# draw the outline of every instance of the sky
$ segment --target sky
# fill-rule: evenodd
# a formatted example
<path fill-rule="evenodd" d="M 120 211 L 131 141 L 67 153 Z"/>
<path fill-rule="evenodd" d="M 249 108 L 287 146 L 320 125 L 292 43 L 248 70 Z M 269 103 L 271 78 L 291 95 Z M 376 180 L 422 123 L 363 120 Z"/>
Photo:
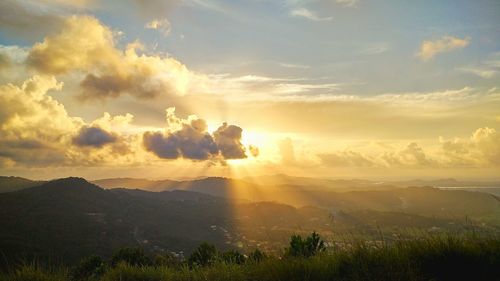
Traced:
<path fill-rule="evenodd" d="M 73 176 L 95 179 L 111 177 L 188 178 L 207 176 L 241 177 L 280 173 L 314 177 L 383 179 L 446 178 L 489 180 L 500 180 L 500 1 L 485 1 L 269 0 L 74 0 L 0 1 L 0 174 L 40 179 Z"/>

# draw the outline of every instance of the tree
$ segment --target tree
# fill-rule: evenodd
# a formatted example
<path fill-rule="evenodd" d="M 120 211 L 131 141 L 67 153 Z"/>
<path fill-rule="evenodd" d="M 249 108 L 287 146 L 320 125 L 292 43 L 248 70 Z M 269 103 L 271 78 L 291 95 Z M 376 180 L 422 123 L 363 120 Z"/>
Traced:
<path fill-rule="evenodd" d="M 188 260 L 189 264 L 192 265 L 206 266 L 210 265 L 214 263 L 217 257 L 217 251 L 215 246 L 206 242 L 203 242 L 202 244 L 198 246 L 195 250 L 190 256 Z"/>

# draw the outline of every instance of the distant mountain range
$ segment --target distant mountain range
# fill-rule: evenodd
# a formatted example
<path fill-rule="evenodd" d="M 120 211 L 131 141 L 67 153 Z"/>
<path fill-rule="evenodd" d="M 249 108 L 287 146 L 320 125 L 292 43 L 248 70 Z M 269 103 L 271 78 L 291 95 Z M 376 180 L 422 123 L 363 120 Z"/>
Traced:
<path fill-rule="evenodd" d="M 267 176 L 251 177 L 239 179 L 233 179 L 217 177 L 210 177 L 201 179 L 180 181 L 168 180 L 153 180 L 130 178 L 116 178 L 96 180 L 94 183 L 104 188 L 124 188 L 141 189 L 151 191 L 186 190 L 200 192 L 212 195 L 258 201 L 275 200 L 282 197 L 278 194 L 287 193 L 289 198 L 302 198 L 299 200 L 287 200 L 286 203 L 299 206 L 311 204 L 311 202 L 304 199 L 303 193 L 313 191 L 336 192 L 386 190 L 407 187 L 423 187 L 454 188 L 458 190 L 479 191 L 500 196 L 500 182 L 472 181 L 460 181 L 453 179 L 427 180 L 420 180 L 385 182 L 353 179 L 349 180 L 337 180 L 301 177 L 296 177 L 280 174 Z"/>
<path fill-rule="evenodd" d="M 373 190 L 381 190 L 404 187 L 411 187 L 424 186 L 450 188 L 465 189 L 477 188 L 484 192 L 500 195 L 500 182 L 490 181 L 459 181 L 455 179 L 421 180 L 395 181 L 390 181 L 384 182 L 367 180 L 351 179 L 327 179 L 289 176 L 282 174 L 276 174 L 267 176 L 249 177 L 238 179 L 234 179 L 218 177 L 209 177 L 196 179 L 176 180 L 153 180 L 137 178 L 112 178 L 95 180 L 91 182 L 105 189 L 119 188 L 138 189 L 150 191 L 185 190 L 191 190 L 209 193 L 210 195 L 224 196 L 228 194 L 227 188 L 238 186 L 243 188 L 248 187 L 262 186 L 268 189 L 280 187 L 284 188 L 287 186 L 304 190 L 322 190 L 343 192 L 348 191 Z M 47 181 L 36 181 L 19 177 L 14 177 L 0 176 L 0 193 L 14 191 L 39 185 Z"/>
<path fill-rule="evenodd" d="M 35 181 L 19 177 L 14 177 L 12 176 L 8 177 L 4 176 L 0 176 L 0 193 L 16 191 L 42 184 L 45 181 Z"/>
<path fill-rule="evenodd" d="M 455 190 L 450 191 L 427 187 L 413 187 L 405 188 L 395 185 L 387 185 L 364 181 L 336 181 L 322 180 L 299 178 L 294 182 L 292 177 L 260 178 L 258 185 L 247 179 L 208 178 L 188 181 L 156 181 L 137 179 L 105 179 L 91 183 L 81 178 L 68 178 L 42 182 L 10 177 L 0 177 L 0 189 L 5 192 L 0 195 L 0 256 L 11 258 L 35 258 L 72 262 L 93 253 L 108 257 L 115 248 L 133 245 L 140 246 L 151 252 L 174 251 L 187 253 L 203 241 L 209 241 L 221 248 L 233 248 L 250 249 L 257 247 L 270 251 L 280 251 L 286 244 L 291 234 L 318 231 L 327 237 L 335 232 L 360 233 L 376 237 L 381 229 L 390 233 L 407 228 L 447 231 L 461 231 L 465 222 L 472 223 L 478 227 L 478 231 L 498 232 L 500 228 L 500 203 L 498 197 L 487 193 Z M 0 258 L 0 265 L 5 259 Z"/>

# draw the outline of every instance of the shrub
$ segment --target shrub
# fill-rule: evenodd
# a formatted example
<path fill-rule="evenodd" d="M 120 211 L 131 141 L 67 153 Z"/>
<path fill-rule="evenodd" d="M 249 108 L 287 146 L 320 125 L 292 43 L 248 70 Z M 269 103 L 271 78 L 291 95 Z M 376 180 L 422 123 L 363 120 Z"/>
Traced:
<path fill-rule="evenodd" d="M 217 251 L 215 246 L 206 242 L 203 242 L 190 256 L 188 260 L 189 264 L 192 265 L 206 266 L 210 265 L 214 263 L 217 257 Z"/>
<path fill-rule="evenodd" d="M 159 254 L 155 256 L 153 260 L 153 264 L 156 266 L 163 266 L 173 268 L 180 268 L 183 264 L 182 260 L 171 253 L 168 253 L 164 254 Z"/>
<path fill-rule="evenodd" d="M 113 254 L 112 261 L 112 265 L 115 266 L 120 262 L 124 262 L 132 266 L 144 266 L 152 264 L 150 258 L 146 256 L 142 248 L 122 248 Z"/>
<path fill-rule="evenodd" d="M 91 278 L 96 278 L 100 276 L 104 273 L 106 269 L 106 265 L 102 258 L 95 255 L 93 255 L 82 259 L 79 264 L 72 269 L 70 274 L 73 280 L 85 280 Z"/>
<path fill-rule="evenodd" d="M 133 266 L 123 263 L 119 263 L 116 267 L 109 270 L 105 274 L 100 281 L 155 281 L 172 280 L 172 278 L 168 278 L 168 270 L 164 268 L 158 268 L 146 266 Z"/>
<path fill-rule="evenodd" d="M 260 262 L 266 258 L 267 257 L 265 253 L 264 253 L 258 249 L 256 249 L 248 255 L 248 261 L 253 262 Z"/>
<path fill-rule="evenodd" d="M 231 250 L 224 252 L 221 257 L 224 262 L 228 264 L 243 264 L 245 261 L 245 256 L 239 252 L 235 250 Z"/>
<path fill-rule="evenodd" d="M 299 256 L 308 257 L 313 256 L 320 252 L 325 250 L 324 242 L 321 240 L 319 235 L 314 231 L 310 236 L 304 239 L 299 235 L 294 235 L 291 237 L 290 246 L 287 251 L 290 256 L 295 256 L 295 257 Z"/>
<path fill-rule="evenodd" d="M 11 281 L 65 281 L 67 273 L 63 271 L 49 272 L 45 271 L 38 266 L 34 264 L 28 265 L 23 265 L 16 269 L 12 274 L 4 279 L 0 279 L 0 280 Z"/>

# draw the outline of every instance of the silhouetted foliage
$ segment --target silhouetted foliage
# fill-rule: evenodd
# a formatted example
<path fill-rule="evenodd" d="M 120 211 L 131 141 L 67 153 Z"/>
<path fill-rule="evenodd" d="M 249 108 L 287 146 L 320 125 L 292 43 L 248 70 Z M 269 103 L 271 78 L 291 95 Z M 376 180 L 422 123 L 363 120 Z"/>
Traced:
<path fill-rule="evenodd" d="M 267 258 L 267 255 L 258 249 L 253 250 L 248 256 L 248 261 L 253 262 L 260 262 L 266 258 Z"/>
<path fill-rule="evenodd" d="M 106 270 L 106 264 L 102 258 L 95 255 L 93 255 L 82 259 L 79 264 L 72 268 L 70 274 L 73 280 L 86 280 L 90 278 L 96 278 L 102 275 Z"/>
<path fill-rule="evenodd" d="M 182 260 L 178 257 L 175 256 L 171 253 L 167 253 L 163 254 L 159 254 L 155 256 L 153 260 L 153 264 L 156 266 L 165 266 L 171 268 L 180 268 L 183 264 Z"/>
<path fill-rule="evenodd" d="M 195 250 L 190 256 L 188 260 L 189 264 L 192 265 L 207 266 L 212 264 L 216 261 L 217 255 L 217 251 L 215 246 L 206 242 L 204 242 L 199 246 L 195 249 Z"/>
<path fill-rule="evenodd" d="M 243 264 L 245 261 L 245 256 L 239 252 L 235 250 L 230 250 L 225 252 L 220 256 L 225 263 L 230 264 Z"/>
<path fill-rule="evenodd" d="M 316 232 L 313 232 L 310 236 L 304 239 L 299 235 L 294 235 L 291 237 L 290 246 L 288 249 L 288 254 L 292 256 L 299 256 L 308 257 L 316 255 L 317 253 L 325 250 L 324 242 Z"/>
<path fill-rule="evenodd" d="M 122 248 L 113 254 L 113 255 L 111 263 L 114 266 L 121 262 L 124 262 L 132 266 L 143 266 L 152 264 L 150 258 L 146 256 L 143 249 L 139 248 Z"/>
<path fill-rule="evenodd" d="M 238 265 L 223 262 L 222 258 L 224 254 L 218 256 L 214 247 L 206 243 L 200 246 L 205 253 L 208 248 L 212 254 L 213 262 L 210 266 L 189 268 L 183 267 L 177 269 L 163 266 L 133 266 L 121 261 L 117 266 L 109 268 L 102 276 L 80 279 L 88 281 L 152 281 L 175 280 L 222 280 L 245 281 L 265 280 L 269 281 L 288 280 L 314 281 L 345 280 L 380 280 L 389 281 L 412 280 L 497 280 L 500 275 L 500 241 L 497 237 L 489 238 L 472 237 L 463 238 L 440 236 L 428 236 L 413 240 L 402 240 L 389 244 L 380 244 L 375 241 L 361 240 L 346 241 L 351 245 L 309 258 L 289 256 L 284 259 L 271 256 L 258 263 L 245 263 Z M 21 264 L 0 275 L 0 281 L 75 281 L 64 267 L 55 268 L 31 264 Z M 320 241 L 320 239 L 310 239 L 310 241 Z M 92 258 L 88 260 L 98 261 L 98 259 Z M 88 264 L 100 264 L 95 261 Z M 320 238 L 316 235 L 310 235 L 313 237 Z M 306 239 L 300 239 L 305 243 Z"/>

